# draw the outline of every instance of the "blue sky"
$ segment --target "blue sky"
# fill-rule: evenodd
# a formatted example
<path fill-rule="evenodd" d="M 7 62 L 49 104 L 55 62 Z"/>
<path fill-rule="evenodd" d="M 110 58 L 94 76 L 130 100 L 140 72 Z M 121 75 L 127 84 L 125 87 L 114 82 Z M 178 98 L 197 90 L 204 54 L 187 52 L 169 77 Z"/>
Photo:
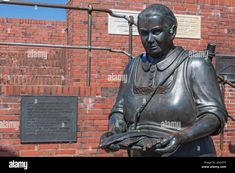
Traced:
<path fill-rule="evenodd" d="M 40 20 L 66 20 L 66 11 L 63 9 L 44 8 L 40 7 L 37 8 L 33 7 L 24 6 L 8 5 L 0 4 L 0 17 L 19 18 L 42 19 Z M 25 0 L 23 1 L 34 2 L 48 3 L 55 4 L 64 4 L 68 1 L 66 0 Z"/>

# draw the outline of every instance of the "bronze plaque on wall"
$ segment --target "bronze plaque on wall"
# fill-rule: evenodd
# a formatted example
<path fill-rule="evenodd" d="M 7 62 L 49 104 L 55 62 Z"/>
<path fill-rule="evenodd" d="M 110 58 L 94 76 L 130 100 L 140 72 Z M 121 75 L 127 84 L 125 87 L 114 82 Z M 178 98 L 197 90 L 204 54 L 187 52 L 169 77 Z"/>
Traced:
<path fill-rule="evenodd" d="M 20 135 L 21 143 L 38 143 L 61 142 L 77 142 L 76 131 L 77 121 L 77 97 L 55 96 L 23 96 L 21 102 L 21 118 Z"/>

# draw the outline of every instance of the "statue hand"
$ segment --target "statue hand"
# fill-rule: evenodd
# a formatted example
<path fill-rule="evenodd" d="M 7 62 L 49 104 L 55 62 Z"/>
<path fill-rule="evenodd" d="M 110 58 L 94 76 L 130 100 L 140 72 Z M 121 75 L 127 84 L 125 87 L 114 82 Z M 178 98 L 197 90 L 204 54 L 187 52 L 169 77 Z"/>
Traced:
<path fill-rule="evenodd" d="M 130 149 L 135 150 L 143 150 L 143 147 L 139 146 L 134 146 L 136 145 L 130 147 L 132 148 Z"/>
<path fill-rule="evenodd" d="M 108 127 L 109 131 L 113 132 L 114 133 L 122 133 L 126 131 L 127 127 L 127 125 L 125 121 L 122 116 L 122 114 L 116 113 L 112 114 L 112 115 L 109 120 L 109 124 Z"/>
<path fill-rule="evenodd" d="M 117 144 L 112 144 L 108 146 L 105 150 L 105 151 L 109 153 L 110 152 L 114 152 L 119 150 L 120 148 L 121 147 Z"/>
<path fill-rule="evenodd" d="M 100 147 L 103 149 L 107 152 L 114 152 L 119 150 L 120 148 L 121 147 L 117 144 L 111 144 L 111 145 L 104 147 Z M 113 135 L 115 133 L 109 132 L 107 132 L 103 134 L 100 139 L 101 141 L 105 138 Z"/>
<path fill-rule="evenodd" d="M 155 152 L 156 152 L 162 155 L 163 156 L 169 156 L 175 152 L 183 142 L 183 137 L 181 135 L 177 134 L 176 135 L 172 135 L 164 139 L 158 144 L 155 147 Z"/>

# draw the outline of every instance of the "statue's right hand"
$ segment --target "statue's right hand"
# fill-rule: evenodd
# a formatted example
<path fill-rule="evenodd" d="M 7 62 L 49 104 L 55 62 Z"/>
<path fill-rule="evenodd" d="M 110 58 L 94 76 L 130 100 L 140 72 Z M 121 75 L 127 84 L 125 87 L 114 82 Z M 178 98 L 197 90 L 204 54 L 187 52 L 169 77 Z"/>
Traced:
<path fill-rule="evenodd" d="M 111 144 L 109 145 L 104 147 L 100 147 L 103 149 L 107 152 L 114 152 L 119 150 L 120 148 L 121 147 L 117 144 Z M 114 133 L 112 132 L 107 132 L 103 134 L 100 139 L 101 141 L 105 138 L 112 136 Z"/>
<path fill-rule="evenodd" d="M 119 150 L 120 148 L 121 147 L 117 144 L 112 144 L 108 146 L 105 148 L 106 153 L 107 152 L 114 152 Z"/>

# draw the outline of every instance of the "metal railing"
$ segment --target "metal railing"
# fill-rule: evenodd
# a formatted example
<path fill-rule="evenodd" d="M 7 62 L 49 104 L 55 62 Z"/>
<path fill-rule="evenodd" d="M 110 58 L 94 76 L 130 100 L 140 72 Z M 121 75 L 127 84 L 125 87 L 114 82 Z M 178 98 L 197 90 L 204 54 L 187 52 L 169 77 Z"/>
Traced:
<path fill-rule="evenodd" d="M 86 83 L 89 87 L 90 86 L 91 80 L 91 51 L 94 50 L 103 50 L 116 53 L 121 53 L 129 57 L 129 58 L 133 58 L 132 55 L 132 48 L 133 50 L 132 41 L 133 41 L 132 37 L 133 25 L 137 25 L 135 24 L 133 16 L 128 16 L 115 13 L 112 10 L 108 9 L 94 8 L 90 3 L 87 8 L 81 7 L 71 6 L 67 5 L 43 3 L 35 2 L 16 1 L 12 1 L 0 0 L 0 4 L 16 5 L 31 6 L 37 7 L 54 8 L 61 9 L 74 10 L 87 11 L 88 17 L 88 31 L 87 46 L 62 45 L 48 44 L 23 43 L 9 42 L 0 42 L 0 45 L 22 46 L 46 47 L 54 48 L 58 48 L 79 49 L 86 49 L 87 51 L 87 74 Z M 128 22 L 129 26 L 129 48 L 128 52 L 127 52 L 123 50 L 116 50 L 109 47 L 98 47 L 92 46 L 92 20 L 93 18 L 92 13 L 95 12 L 103 12 L 108 14 L 116 18 L 122 18 L 126 20 Z"/>

